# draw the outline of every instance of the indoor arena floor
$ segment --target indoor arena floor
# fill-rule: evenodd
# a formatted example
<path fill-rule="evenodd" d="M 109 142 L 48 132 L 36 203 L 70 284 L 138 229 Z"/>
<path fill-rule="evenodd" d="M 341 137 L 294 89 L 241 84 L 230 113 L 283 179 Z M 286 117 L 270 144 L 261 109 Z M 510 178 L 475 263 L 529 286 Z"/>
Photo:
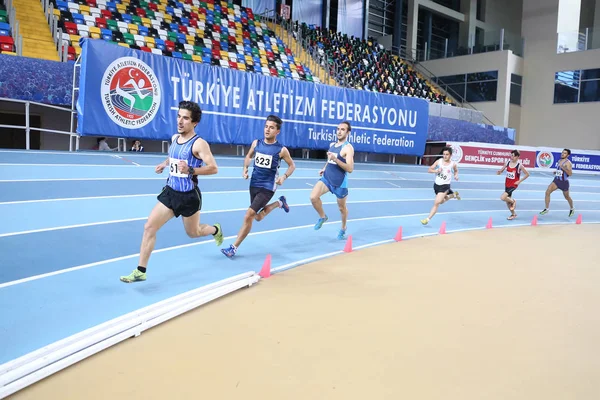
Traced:
<path fill-rule="evenodd" d="M 376 398 L 396 398 L 409 394 L 415 398 L 436 398 L 435 382 L 427 382 L 424 376 L 444 373 L 457 398 L 497 398 L 470 391 L 465 373 L 493 371 L 497 352 L 504 349 L 504 359 L 535 369 L 539 358 L 518 354 L 511 360 L 508 349 L 529 345 L 546 349 L 546 345 L 570 356 L 571 375 L 591 379 L 600 370 L 591 355 L 596 350 L 582 347 L 595 339 L 574 344 L 564 326 L 552 337 L 553 310 L 575 330 L 599 337 L 598 325 L 587 313 L 600 305 L 592 285 L 598 276 L 593 249 L 600 225 L 600 177 L 575 174 L 570 183 L 577 214 L 569 219 L 567 203 L 558 191 L 553 194 L 550 214 L 538 217 L 538 227 L 530 227 L 532 218 L 544 207 L 544 193 L 552 175 L 536 172 L 516 191 L 518 219 L 507 222 L 508 210 L 500 199 L 504 178 L 493 171 L 461 167 L 459 181 L 452 183 L 463 199 L 445 203 L 427 227 L 420 224 L 433 203 L 433 176 L 422 166 L 358 163 L 350 176 L 348 235 L 352 235 L 353 253 L 343 254 L 345 242 L 336 239 L 340 221 L 335 198 L 329 194 L 322 197 L 329 220 L 319 232 L 312 229 L 318 218 L 308 198 L 324 161 L 295 160 L 297 171 L 276 191 L 289 199 L 290 213 L 277 210 L 255 225 L 232 261 L 222 254 L 212 238 L 188 239 L 180 220 L 174 218 L 159 231 L 146 282 L 125 285 L 118 279 L 136 267 L 144 223 L 168 174 L 156 175 L 153 168 L 167 156 L 124 153 L 83 153 L 0 151 L 0 364 L 117 317 L 168 298 L 244 272 L 260 270 L 267 254 L 271 255 L 274 276 L 248 289 L 211 303 L 75 365 L 15 395 L 32 398 L 79 398 L 73 376 L 88 367 L 86 382 L 99 378 L 122 382 L 92 388 L 80 385 L 88 398 L 197 398 L 206 393 L 245 393 L 251 398 L 363 398 L 371 392 L 356 385 L 381 389 Z M 217 157 L 219 175 L 199 178 L 203 199 L 201 223 L 221 224 L 226 238 L 221 249 L 233 242 L 249 203 L 248 182 L 241 177 L 242 157 Z M 511 330 L 495 350 L 487 335 L 503 324 L 524 323 L 534 332 Z M 578 399 L 577 379 L 539 368 L 529 383 L 567 379 Z M 436 359 L 430 353 L 436 349 L 443 357 L 469 357 L 475 362 L 487 353 L 489 365 L 471 365 L 463 371 L 450 358 Z M 408 374 L 410 363 L 419 363 L 418 371 L 405 376 L 413 387 L 421 382 L 423 391 L 407 392 L 390 373 Z M 510 392 L 496 381 L 498 398 L 531 398 L 532 391 Z M 112 361 L 92 371 L 89 366 L 120 354 L 130 354 L 126 361 Z M 500 376 L 527 386 L 526 377 L 503 370 Z M 531 317 L 544 314 L 546 324 L 531 326 Z M 405 242 L 392 243 L 400 226 Z M 450 236 L 437 234 L 443 221 Z M 574 225 L 578 214 L 583 216 L 583 225 Z M 484 229 L 491 216 L 494 230 Z M 142 377 L 126 373 L 136 370 L 135 361 Z M 585 390 L 599 389 L 591 380 Z M 394 342 L 392 332 L 405 332 Z M 50 387 L 55 397 L 40 393 Z M 167 383 L 160 387 L 159 370 Z M 370 317 L 377 321 L 365 324 L 359 322 Z M 433 341 L 438 331 L 445 340 Z M 152 394 L 141 394 L 146 385 Z M 340 347 L 324 345 L 333 340 Z M 379 346 L 389 341 L 385 352 Z"/>

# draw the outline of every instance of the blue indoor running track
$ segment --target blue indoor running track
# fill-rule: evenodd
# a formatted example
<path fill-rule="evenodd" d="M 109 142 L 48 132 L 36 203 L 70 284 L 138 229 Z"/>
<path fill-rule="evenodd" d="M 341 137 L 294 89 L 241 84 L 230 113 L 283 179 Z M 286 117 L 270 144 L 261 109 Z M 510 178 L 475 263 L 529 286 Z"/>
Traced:
<path fill-rule="evenodd" d="M 249 204 L 248 181 L 242 179 L 242 157 L 217 157 L 219 175 L 199 178 L 203 199 L 201 222 L 209 224 L 221 222 L 226 238 L 222 246 L 217 247 L 212 237 L 195 240 L 186 236 L 181 219 L 172 219 L 158 234 L 155 250 L 150 260 L 147 281 L 131 284 L 120 283 L 119 276 L 129 274 L 136 266 L 145 221 L 168 174 L 156 175 L 153 168 L 167 156 L 123 153 L 77 153 L 0 150 L 0 365 L 23 355 L 94 326 L 165 299 L 244 272 L 260 270 L 267 254 L 271 254 L 274 273 L 323 257 L 341 253 L 345 243 L 336 239 L 340 224 L 335 197 L 329 193 L 322 197 L 329 220 L 319 232 L 312 229 L 318 218 L 310 203 L 309 194 L 325 161 L 296 160 L 297 171 L 277 192 L 287 197 L 291 209 L 288 215 L 280 209 L 272 212 L 264 221 L 256 223 L 234 259 L 228 259 L 219 251 L 233 242 Z M 447 222 L 447 232 L 484 228 L 489 218 L 493 218 L 494 227 L 527 225 L 544 206 L 544 192 L 552 177 L 548 174 L 534 173 L 515 193 L 518 204 L 516 221 L 507 221 L 508 211 L 499 198 L 504 188 L 504 176 L 497 176 L 494 171 L 461 167 L 459 182 L 453 182 L 453 188 L 460 191 L 462 199 L 445 203 L 428 226 L 422 226 L 420 220 L 428 214 L 433 202 L 433 176 L 422 166 L 382 164 L 358 164 L 350 177 L 348 234 L 352 236 L 354 249 L 391 241 L 401 225 L 405 238 L 437 234 L 442 222 Z M 575 223 L 576 216 L 582 214 L 584 223 L 600 222 L 600 178 L 575 173 L 570 182 L 577 214 L 568 218 L 568 205 L 559 191 L 553 193 L 550 214 L 539 217 L 539 224 Z"/>

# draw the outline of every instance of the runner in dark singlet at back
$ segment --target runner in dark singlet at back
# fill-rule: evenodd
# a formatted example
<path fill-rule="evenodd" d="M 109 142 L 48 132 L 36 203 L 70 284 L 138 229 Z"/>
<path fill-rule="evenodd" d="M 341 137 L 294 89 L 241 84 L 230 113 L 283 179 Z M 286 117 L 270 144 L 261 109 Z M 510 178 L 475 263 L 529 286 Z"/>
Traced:
<path fill-rule="evenodd" d="M 264 130 L 264 138 L 253 142 L 244 160 L 243 175 L 244 179 L 248 179 L 248 168 L 254 159 L 254 165 L 250 185 L 250 206 L 245 214 L 243 224 L 234 243 L 225 249 L 221 249 L 222 253 L 230 258 L 234 257 L 239 247 L 251 230 L 254 220 L 261 221 L 272 211 L 277 208 L 282 208 L 286 213 L 290 211 L 285 196 L 280 196 L 277 201 L 267 204 L 275 194 L 277 186 L 282 184 L 295 171 L 295 165 L 287 148 L 277 141 L 283 120 L 274 115 L 269 115 L 265 123 Z M 283 176 L 279 176 L 279 169 L 282 158 L 289 165 Z"/>
<path fill-rule="evenodd" d="M 561 159 L 556 163 L 555 177 L 548 187 L 545 194 L 545 208 L 539 214 L 544 215 L 549 212 L 550 198 L 551 193 L 558 189 L 562 191 L 565 198 L 569 202 L 570 210 L 568 216 L 570 217 L 574 215 L 574 204 L 569 192 L 570 186 L 569 178 L 572 174 L 572 163 L 568 158 L 572 152 L 568 149 L 564 149 L 561 154 Z"/>

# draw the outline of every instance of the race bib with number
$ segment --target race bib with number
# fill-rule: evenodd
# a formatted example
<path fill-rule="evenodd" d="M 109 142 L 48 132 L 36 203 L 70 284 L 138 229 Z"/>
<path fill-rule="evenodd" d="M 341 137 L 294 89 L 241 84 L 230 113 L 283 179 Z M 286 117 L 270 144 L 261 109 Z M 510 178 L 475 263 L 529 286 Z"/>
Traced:
<path fill-rule="evenodd" d="M 255 167 L 264 168 L 271 168 L 272 164 L 272 157 L 273 156 L 264 154 L 257 152 L 254 159 Z"/>
<path fill-rule="evenodd" d="M 169 171 L 170 175 L 177 177 L 186 178 L 190 176 L 186 173 L 182 173 L 179 169 L 179 162 L 182 161 L 187 164 L 187 160 L 181 160 L 173 158 L 170 158 L 169 163 Z"/>
<path fill-rule="evenodd" d="M 557 170 L 555 174 L 558 177 L 562 177 L 563 175 L 563 170 Z"/>
<path fill-rule="evenodd" d="M 515 179 L 515 173 L 513 172 L 507 171 L 507 178 L 510 179 Z"/>

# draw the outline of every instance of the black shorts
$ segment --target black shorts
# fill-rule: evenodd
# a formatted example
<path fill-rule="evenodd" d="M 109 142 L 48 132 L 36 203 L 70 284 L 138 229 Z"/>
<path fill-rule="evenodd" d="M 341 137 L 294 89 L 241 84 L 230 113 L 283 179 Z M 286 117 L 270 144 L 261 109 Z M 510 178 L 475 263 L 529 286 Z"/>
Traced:
<path fill-rule="evenodd" d="M 258 213 L 267 205 L 273 196 L 275 192 L 264 188 L 254 187 L 250 187 L 250 201 L 251 203 L 250 208 Z"/>
<path fill-rule="evenodd" d="M 518 188 L 516 187 L 505 187 L 505 191 L 508 195 L 508 197 L 512 197 L 512 193 Z"/>
<path fill-rule="evenodd" d="M 165 186 L 162 192 L 156 197 L 160 202 L 173 211 L 176 218 L 180 216 L 189 217 L 201 210 L 202 204 L 202 198 L 200 190 L 197 186 L 192 190 L 187 192 L 180 192 L 173 189 L 169 186 Z"/>
<path fill-rule="evenodd" d="M 454 192 L 451 190 L 450 185 L 450 184 L 439 185 L 434 183 L 434 186 L 433 186 L 435 194 L 437 195 L 439 193 L 453 194 Z"/>

